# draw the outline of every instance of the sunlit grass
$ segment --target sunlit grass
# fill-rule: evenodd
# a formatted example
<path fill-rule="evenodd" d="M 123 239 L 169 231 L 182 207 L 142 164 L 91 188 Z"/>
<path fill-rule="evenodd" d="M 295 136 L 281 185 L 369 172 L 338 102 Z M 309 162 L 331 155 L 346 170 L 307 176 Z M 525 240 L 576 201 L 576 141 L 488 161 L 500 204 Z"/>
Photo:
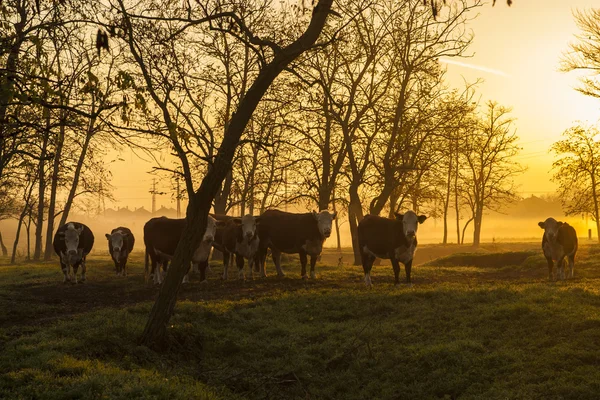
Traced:
<path fill-rule="evenodd" d="M 116 277 L 108 258 L 91 260 L 88 284 L 63 286 L 58 266 L 52 263 L 0 266 L 0 307 L 10 313 L 0 319 L 0 398 L 342 398 L 346 399 L 445 398 L 596 398 L 600 390 L 600 262 L 596 260 L 597 246 L 582 248 L 576 267 L 576 279 L 565 282 L 548 282 L 545 260 L 537 253 L 518 265 L 489 266 L 431 265 L 414 267 L 414 287 L 394 287 L 391 267 L 384 265 L 374 268 L 372 291 L 363 287 L 361 267 L 328 265 L 318 267 L 319 280 L 305 282 L 299 279 L 299 266 L 292 261 L 285 265 L 286 279 L 272 277 L 251 281 L 219 280 L 220 267 L 215 265 L 207 287 L 201 287 L 195 279 L 181 291 L 181 298 L 169 328 L 168 350 L 161 354 L 136 345 L 157 289 L 144 286 L 142 258 L 136 255 L 128 278 Z M 85 303 L 74 307 L 73 299 Z"/>

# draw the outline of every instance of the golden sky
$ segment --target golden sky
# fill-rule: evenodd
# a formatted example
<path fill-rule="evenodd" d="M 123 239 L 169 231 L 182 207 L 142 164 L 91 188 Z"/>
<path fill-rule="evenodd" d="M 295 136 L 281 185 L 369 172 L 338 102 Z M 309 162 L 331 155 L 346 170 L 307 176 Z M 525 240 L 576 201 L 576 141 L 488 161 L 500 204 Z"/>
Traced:
<path fill-rule="evenodd" d="M 516 118 L 515 127 L 520 138 L 523 149 L 520 161 L 530 169 L 518 180 L 523 195 L 552 193 L 556 186 L 550 181 L 552 158 L 549 154 L 549 149 L 553 142 L 560 139 L 560 134 L 578 120 L 596 123 L 600 117 L 600 100 L 587 97 L 574 90 L 578 83 L 575 73 L 566 74 L 558 71 L 560 57 L 578 31 L 572 15 L 572 10 L 600 6 L 599 0 L 515 0 L 513 6 L 508 8 L 503 0 L 498 0 L 495 8 L 488 4 L 480 8 L 480 16 L 469 24 L 468 28 L 473 30 L 475 38 L 471 51 L 473 58 L 451 59 L 452 64 L 448 63 L 448 78 L 451 85 L 462 87 L 463 78 L 473 82 L 479 77 L 485 79 L 477 91 L 482 100 L 497 100 L 501 105 L 513 107 L 512 117 Z M 107 206 L 151 207 L 151 197 L 148 192 L 152 184 L 151 163 L 139 159 L 127 150 L 120 155 L 125 160 L 112 164 L 116 203 L 107 203 Z M 157 198 L 157 208 L 162 205 L 174 207 L 174 202 L 168 194 Z M 168 190 L 169 183 L 159 184 L 159 189 Z"/>
<path fill-rule="evenodd" d="M 483 100 L 497 100 L 501 105 L 513 107 L 512 116 L 517 119 L 515 124 L 523 149 L 520 161 L 530 169 L 518 181 L 521 186 L 521 195 L 552 193 L 556 186 L 550 181 L 552 158 L 548 151 L 553 142 L 560 140 L 561 133 L 577 121 L 596 123 L 600 117 L 600 100 L 587 97 L 574 90 L 578 85 L 576 73 L 566 74 L 558 71 L 560 57 L 568 48 L 578 30 L 572 14 L 573 10 L 600 6 L 598 0 L 515 0 L 510 8 L 502 0 L 498 0 L 495 8 L 487 5 L 480 9 L 480 16 L 468 25 L 476 35 L 471 50 L 475 55 L 471 58 L 450 60 L 470 65 L 474 68 L 452 64 L 448 64 L 448 77 L 451 84 L 462 86 L 463 78 L 474 82 L 479 76 L 485 80 L 478 91 Z"/>

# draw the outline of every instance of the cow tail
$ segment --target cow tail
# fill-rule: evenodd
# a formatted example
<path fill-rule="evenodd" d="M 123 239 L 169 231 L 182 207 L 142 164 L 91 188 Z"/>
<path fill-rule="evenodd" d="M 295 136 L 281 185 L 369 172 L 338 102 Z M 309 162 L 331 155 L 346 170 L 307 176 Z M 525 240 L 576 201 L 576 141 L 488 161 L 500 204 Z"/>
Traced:
<path fill-rule="evenodd" d="M 149 256 L 148 249 L 146 246 L 145 255 L 145 283 L 147 284 L 149 280 L 149 272 L 148 274 L 149 268 Z"/>

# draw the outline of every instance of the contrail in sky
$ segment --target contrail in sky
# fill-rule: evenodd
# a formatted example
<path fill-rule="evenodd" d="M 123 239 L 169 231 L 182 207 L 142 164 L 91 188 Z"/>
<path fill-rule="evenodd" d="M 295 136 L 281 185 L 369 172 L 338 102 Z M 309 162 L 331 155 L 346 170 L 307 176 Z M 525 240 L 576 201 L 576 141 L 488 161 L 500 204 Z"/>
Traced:
<path fill-rule="evenodd" d="M 451 64 L 456 65 L 489 73 L 502 76 L 509 77 L 510 75 L 502 71 L 482 66 L 471 64 L 461 62 L 446 58 L 441 58 L 438 60 L 442 63 Z"/>

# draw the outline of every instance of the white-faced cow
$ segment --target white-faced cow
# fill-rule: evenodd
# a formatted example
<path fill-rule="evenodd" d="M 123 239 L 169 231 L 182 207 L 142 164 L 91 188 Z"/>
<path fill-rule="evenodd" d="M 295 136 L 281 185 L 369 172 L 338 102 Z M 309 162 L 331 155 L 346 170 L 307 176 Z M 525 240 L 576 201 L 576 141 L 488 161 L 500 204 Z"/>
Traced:
<path fill-rule="evenodd" d="M 409 211 L 404 214 L 395 213 L 396 219 L 390 219 L 372 215 L 365 216 L 358 226 L 358 241 L 365 278 L 365 283 L 368 287 L 372 286 L 370 274 L 375 258 L 390 259 L 392 264 L 395 276 L 395 284 L 399 284 L 400 261 L 405 265 L 407 284 L 411 285 L 411 271 L 414 254 L 418 243 L 416 236 L 419 224 L 423 223 L 428 218 L 424 215 L 417 216 L 413 211 Z"/>
<path fill-rule="evenodd" d="M 259 239 L 259 250 L 257 255 L 262 277 L 266 276 L 265 265 L 267 250 L 270 247 L 277 272 L 280 277 L 285 275 L 281 268 L 281 253 L 294 254 L 299 254 L 302 269 L 301 273 L 302 279 L 307 279 L 306 270 L 307 256 L 310 256 L 311 270 L 311 278 L 316 278 L 315 267 L 317 257 L 321 254 L 324 241 L 330 236 L 332 229 L 332 221 L 337 215 L 326 210 L 315 212 L 298 214 L 285 212 L 277 210 L 268 210 L 261 215 L 258 227 Z"/>
<path fill-rule="evenodd" d="M 64 275 L 64 282 L 70 281 L 77 284 L 77 272 L 80 265 L 81 267 L 81 282 L 86 281 L 86 257 L 92 249 L 94 241 L 94 236 L 90 229 L 85 225 L 77 222 L 70 222 L 58 228 L 53 241 L 53 246 L 56 253 L 60 258 L 61 268 Z"/>
<path fill-rule="evenodd" d="M 146 250 L 145 265 L 146 277 L 148 277 L 149 257 L 151 261 L 151 272 L 154 277 L 154 283 L 158 284 L 162 283 L 162 274 L 157 266 L 160 262 L 165 267 L 168 262 L 173 257 L 186 223 L 186 219 L 172 219 L 165 217 L 151 218 L 144 226 L 144 241 Z M 207 226 L 203 238 L 198 247 L 194 252 L 192 256 L 192 264 L 198 264 L 200 272 L 200 278 L 202 282 L 206 280 L 206 268 L 208 264 L 208 259 L 215 235 L 217 225 L 217 221 L 212 217 L 208 215 Z M 182 282 L 188 282 L 188 276 L 187 273 Z"/>
<path fill-rule="evenodd" d="M 135 241 L 134 235 L 132 233 L 127 227 L 119 227 L 112 230 L 110 234 L 105 234 L 108 241 L 109 252 L 114 262 L 116 270 L 116 273 L 119 277 L 120 275 L 127 276 L 126 267 L 128 256 L 133 249 Z"/>
<path fill-rule="evenodd" d="M 225 226 L 218 228 L 215 240 L 215 247 L 223 252 L 223 258 L 224 266 L 223 279 L 226 280 L 228 275 L 228 267 L 231 259 L 235 256 L 236 264 L 238 268 L 238 275 L 239 279 L 245 279 L 244 272 L 244 259 L 248 259 L 249 270 L 251 279 L 253 276 L 253 266 L 259 246 L 259 239 L 257 229 L 261 217 L 255 217 L 249 214 L 239 218 L 231 218 L 226 220 Z"/>
<path fill-rule="evenodd" d="M 574 261 L 578 246 L 578 241 L 575 229 L 567 223 L 557 221 L 553 218 L 548 218 L 543 222 L 537 223 L 544 231 L 542 242 L 542 246 L 543 252 L 548 264 L 549 272 L 549 280 L 553 280 L 553 267 L 556 266 L 557 272 L 557 279 L 565 279 L 564 265 L 566 257 L 570 270 L 570 277 L 573 278 L 574 274 Z"/>

